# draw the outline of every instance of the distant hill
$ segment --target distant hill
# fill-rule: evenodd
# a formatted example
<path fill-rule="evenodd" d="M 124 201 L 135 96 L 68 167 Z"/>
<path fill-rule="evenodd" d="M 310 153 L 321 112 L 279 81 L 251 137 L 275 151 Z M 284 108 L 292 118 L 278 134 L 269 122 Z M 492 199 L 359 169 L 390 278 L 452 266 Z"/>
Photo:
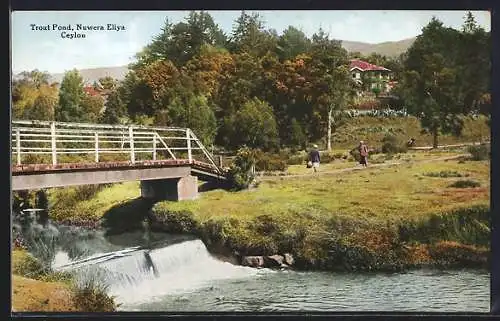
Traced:
<path fill-rule="evenodd" d="M 84 82 L 88 84 L 92 84 L 100 78 L 104 77 L 109 76 L 115 79 L 122 80 L 125 76 L 128 71 L 128 66 L 120 66 L 118 67 L 107 67 L 101 68 L 83 69 L 79 70 L 80 74 L 84 80 Z M 64 73 L 58 73 L 54 74 L 51 74 L 51 81 L 60 83 L 64 77 Z"/>
<path fill-rule="evenodd" d="M 405 39 L 400 41 L 377 43 L 379 44 L 373 44 L 343 40 L 342 43 L 343 47 L 350 52 L 359 52 L 364 55 L 368 55 L 372 53 L 376 53 L 390 57 L 398 56 L 405 51 L 412 45 L 416 38 Z M 128 70 L 128 66 L 121 66 L 117 67 L 109 67 L 86 69 L 79 70 L 86 84 L 91 84 L 103 77 L 110 76 L 118 80 L 123 80 Z M 65 73 L 55 73 L 51 75 L 51 81 L 60 83 Z M 18 78 L 18 73 L 14 78 L 14 79 Z"/>
<path fill-rule="evenodd" d="M 416 38 L 417 37 L 406 39 L 400 41 L 377 43 L 379 44 L 371 44 L 360 42 L 346 41 L 342 41 L 343 47 L 350 52 L 359 52 L 364 55 L 369 55 L 372 53 L 377 53 L 389 57 L 393 57 L 398 56 L 403 53 L 412 45 Z"/>

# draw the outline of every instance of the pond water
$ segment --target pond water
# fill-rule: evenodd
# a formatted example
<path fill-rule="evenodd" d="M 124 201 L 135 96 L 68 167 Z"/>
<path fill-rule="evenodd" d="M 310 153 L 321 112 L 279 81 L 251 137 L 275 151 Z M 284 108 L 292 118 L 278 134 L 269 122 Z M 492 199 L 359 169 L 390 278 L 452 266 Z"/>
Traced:
<path fill-rule="evenodd" d="M 82 279 L 90 274 L 100 276 L 109 286 L 109 291 L 121 305 L 120 310 L 127 311 L 247 311 L 253 312 L 288 311 L 409 311 L 449 312 L 490 312 L 490 277 L 488 272 L 480 270 L 416 270 L 404 273 L 336 273 L 259 269 L 237 266 L 217 260 L 209 254 L 203 242 L 192 237 L 183 235 L 151 234 L 149 238 L 150 250 L 143 249 L 144 237 L 142 233 L 127 233 L 111 237 L 105 237 L 103 231 L 91 232 L 76 228 L 58 227 L 56 233 L 52 227 L 53 242 L 40 242 L 36 244 L 52 244 L 52 250 L 47 250 L 48 246 L 43 246 L 42 256 L 51 260 L 53 269 L 75 271 Z"/>

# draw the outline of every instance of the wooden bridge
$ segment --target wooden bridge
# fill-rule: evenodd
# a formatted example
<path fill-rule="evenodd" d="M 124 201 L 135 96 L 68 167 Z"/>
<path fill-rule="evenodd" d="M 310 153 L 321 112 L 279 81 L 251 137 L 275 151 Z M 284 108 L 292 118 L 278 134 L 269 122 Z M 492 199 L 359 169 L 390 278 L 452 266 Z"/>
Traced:
<path fill-rule="evenodd" d="M 26 190 L 77 185 L 112 183 L 136 180 L 141 181 L 141 193 L 143 197 L 178 200 L 195 198 L 197 194 L 197 179 L 221 182 L 226 181 L 226 171 L 222 168 L 221 159 L 217 163 L 213 156 L 189 128 L 109 125 L 36 121 L 13 121 L 11 133 L 12 167 L 12 190 Z"/>

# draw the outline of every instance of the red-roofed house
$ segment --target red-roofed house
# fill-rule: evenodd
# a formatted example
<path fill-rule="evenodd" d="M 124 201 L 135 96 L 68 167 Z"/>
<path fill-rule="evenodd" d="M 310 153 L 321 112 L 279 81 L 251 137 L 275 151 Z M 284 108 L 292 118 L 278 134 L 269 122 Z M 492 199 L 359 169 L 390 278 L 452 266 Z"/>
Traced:
<path fill-rule="evenodd" d="M 371 87 L 372 89 L 376 87 L 381 82 L 385 84 L 381 89 L 386 92 L 390 90 L 389 81 L 390 80 L 392 71 L 384 67 L 375 65 L 358 59 L 353 59 L 350 63 L 350 70 L 353 79 L 361 85 L 363 84 L 363 79 L 367 79 L 367 76 L 372 79 L 381 80 L 378 82 L 372 82 Z"/>
<path fill-rule="evenodd" d="M 97 90 L 93 87 L 95 86 L 85 86 L 83 89 L 86 94 L 92 96 L 96 96 L 101 94 L 100 91 Z"/>

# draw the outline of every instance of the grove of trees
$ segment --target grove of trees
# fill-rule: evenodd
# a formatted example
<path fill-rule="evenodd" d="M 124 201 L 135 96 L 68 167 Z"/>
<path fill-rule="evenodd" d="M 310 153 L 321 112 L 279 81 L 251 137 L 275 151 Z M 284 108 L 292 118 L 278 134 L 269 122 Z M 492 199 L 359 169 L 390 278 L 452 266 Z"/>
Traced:
<path fill-rule="evenodd" d="M 300 30 L 291 25 L 279 35 L 274 29 L 267 29 L 259 15 L 242 12 L 235 22 L 231 34 L 225 34 L 206 11 L 192 12 L 181 22 L 174 24 L 167 20 L 160 32 L 137 56 L 125 78 L 120 83 L 108 77 L 100 80 L 95 86 L 106 91 L 106 101 L 99 95 L 86 95 L 82 78 L 76 70 L 66 72 L 61 84 L 50 84 L 48 75 L 35 70 L 22 74 L 22 79 L 13 82 L 13 119 L 30 119 L 121 124 L 133 123 L 151 125 L 190 127 L 204 143 L 235 149 L 243 145 L 254 148 L 273 149 L 287 146 L 305 148 L 309 143 L 322 140 L 328 149 L 332 147 L 331 135 L 338 125 L 343 110 L 351 106 L 357 88 L 349 73 L 349 59 L 358 58 L 392 69 L 399 84 L 395 91 L 409 111 L 421 118 L 422 125 L 437 137 L 441 133 L 449 132 L 460 134 L 460 115 L 474 111 L 485 104 L 489 97 L 490 85 L 490 34 L 477 26 L 471 13 L 466 17 L 462 31 L 448 28 L 436 19 L 431 20 L 408 51 L 399 57 L 390 58 L 374 54 L 364 57 L 358 53 L 347 53 L 340 41 L 332 39 L 321 29 L 309 38 Z"/>

